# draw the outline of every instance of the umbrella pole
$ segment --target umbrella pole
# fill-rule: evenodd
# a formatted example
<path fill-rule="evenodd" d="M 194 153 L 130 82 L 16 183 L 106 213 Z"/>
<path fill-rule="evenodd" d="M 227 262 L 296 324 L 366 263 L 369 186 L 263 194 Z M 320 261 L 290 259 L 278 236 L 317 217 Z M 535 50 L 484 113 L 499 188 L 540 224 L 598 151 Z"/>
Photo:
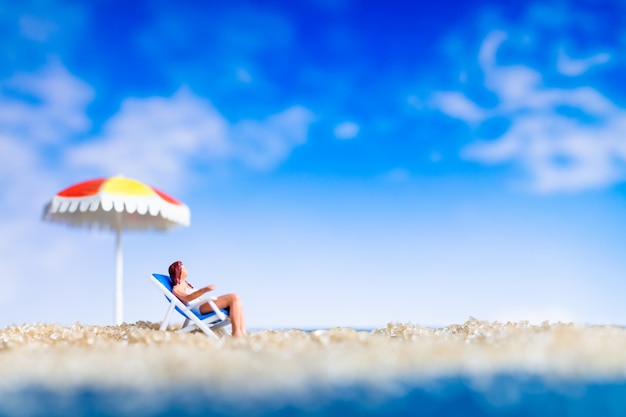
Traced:
<path fill-rule="evenodd" d="M 122 286 L 123 278 L 122 276 L 123 272 L 123 260 L 121 244 L 121 227 L 118 214 L 118 220 L 116 230 L 116 278 L 115 301 L 115 324 L 118 325 L 122 324 L 123 320 L 123 290 Z"/>

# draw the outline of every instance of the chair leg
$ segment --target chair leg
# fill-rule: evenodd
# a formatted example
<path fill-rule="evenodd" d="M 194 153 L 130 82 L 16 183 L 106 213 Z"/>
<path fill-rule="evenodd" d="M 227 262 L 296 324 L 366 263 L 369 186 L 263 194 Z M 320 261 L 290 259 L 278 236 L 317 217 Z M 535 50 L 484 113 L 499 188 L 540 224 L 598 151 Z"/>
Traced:
<path fill-rule="evenodd" d="M 163 320 L 159 329 L 159 330 L 163 331 L 166 330 L 170 320 L 175 307 L 174 303 L 170 303 L 169 307 Z"/>

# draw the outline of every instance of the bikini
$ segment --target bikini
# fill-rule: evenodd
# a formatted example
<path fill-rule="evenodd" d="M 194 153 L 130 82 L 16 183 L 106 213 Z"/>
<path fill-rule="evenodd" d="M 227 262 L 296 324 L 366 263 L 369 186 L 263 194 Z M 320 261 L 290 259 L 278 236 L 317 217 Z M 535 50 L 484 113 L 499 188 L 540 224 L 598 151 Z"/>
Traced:
<path fill-rule="evenodd" d="M 191 301 L 194 302 L 194 306 L 190 308 L 192 312 L 193 312 L 198 315 L 199 315 L 203 314 L 200 312 L 200 306 L 204 304 L 204 302 L 198 302 L 198 300 L 203 300 L 203 296 L 201 294 L 201 296 Z M 192 287 L 188 286 L 186 289 L 186 294 L 189 295 L 195 291 L 196 290 Z"/>

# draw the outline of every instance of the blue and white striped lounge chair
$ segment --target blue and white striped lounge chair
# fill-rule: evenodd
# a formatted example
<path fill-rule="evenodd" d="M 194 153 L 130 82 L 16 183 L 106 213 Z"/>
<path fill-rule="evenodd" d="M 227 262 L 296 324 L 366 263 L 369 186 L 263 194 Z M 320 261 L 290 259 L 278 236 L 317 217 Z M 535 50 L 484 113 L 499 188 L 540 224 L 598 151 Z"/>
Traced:
<path fill-rule="evenodd" d="M 169 303 L 168 309 L 160 327 L 161 331 L 166 330 L 171 321 L 174 310 L 178 311 L 185 319 L 181 329 L 177 330 L 179 332 L 187 332 L 199 329 L 208 336 L 214 338 L 219 338 L 215 331 L 224 332 L 223 328 L 231 324 L 228 311 L 218 309 L 213 300 L 204 298 L 193 300 L 190 304 L 186 305 L 172 293 L 172 285 L 169 276 L 155 273 L 150 276 L 150 279 L 165 296 Z M 203 303 L 208 301 L 214 311 L 210 313 L 202 315 L 198 315 L 191 310 L 194 304 Z"/>

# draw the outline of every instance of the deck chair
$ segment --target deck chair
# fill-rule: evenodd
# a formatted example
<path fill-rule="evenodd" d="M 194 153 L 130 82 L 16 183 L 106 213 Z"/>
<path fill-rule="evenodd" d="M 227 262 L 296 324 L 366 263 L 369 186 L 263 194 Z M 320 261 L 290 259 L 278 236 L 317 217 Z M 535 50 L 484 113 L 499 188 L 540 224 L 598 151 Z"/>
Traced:
<path fill-rule="evenodd" d="M 224 332 L 223 328 L 230 325 L 229 311 L 218 309 L 213 300 L 204 298 L 193 301 L 187 305 L 177 298 L 172 292 L 172 285 L 169 276 L 155 273 L 150 276 L 151 280 L 164 295 L 169 302 L 169 305 L 159 330 L 166 330 L 170 322 L 174 309 L 185 318 L 182 328 L 177 332 L 187 332 L 199 329 L 208 336 L 213 338 L 220 339 L 215 331 Z M 198 315 L 191 310 L 194 304 L 204 303 L 208 301 L 214 311 L 210 313 L 202 315 Z"/>

